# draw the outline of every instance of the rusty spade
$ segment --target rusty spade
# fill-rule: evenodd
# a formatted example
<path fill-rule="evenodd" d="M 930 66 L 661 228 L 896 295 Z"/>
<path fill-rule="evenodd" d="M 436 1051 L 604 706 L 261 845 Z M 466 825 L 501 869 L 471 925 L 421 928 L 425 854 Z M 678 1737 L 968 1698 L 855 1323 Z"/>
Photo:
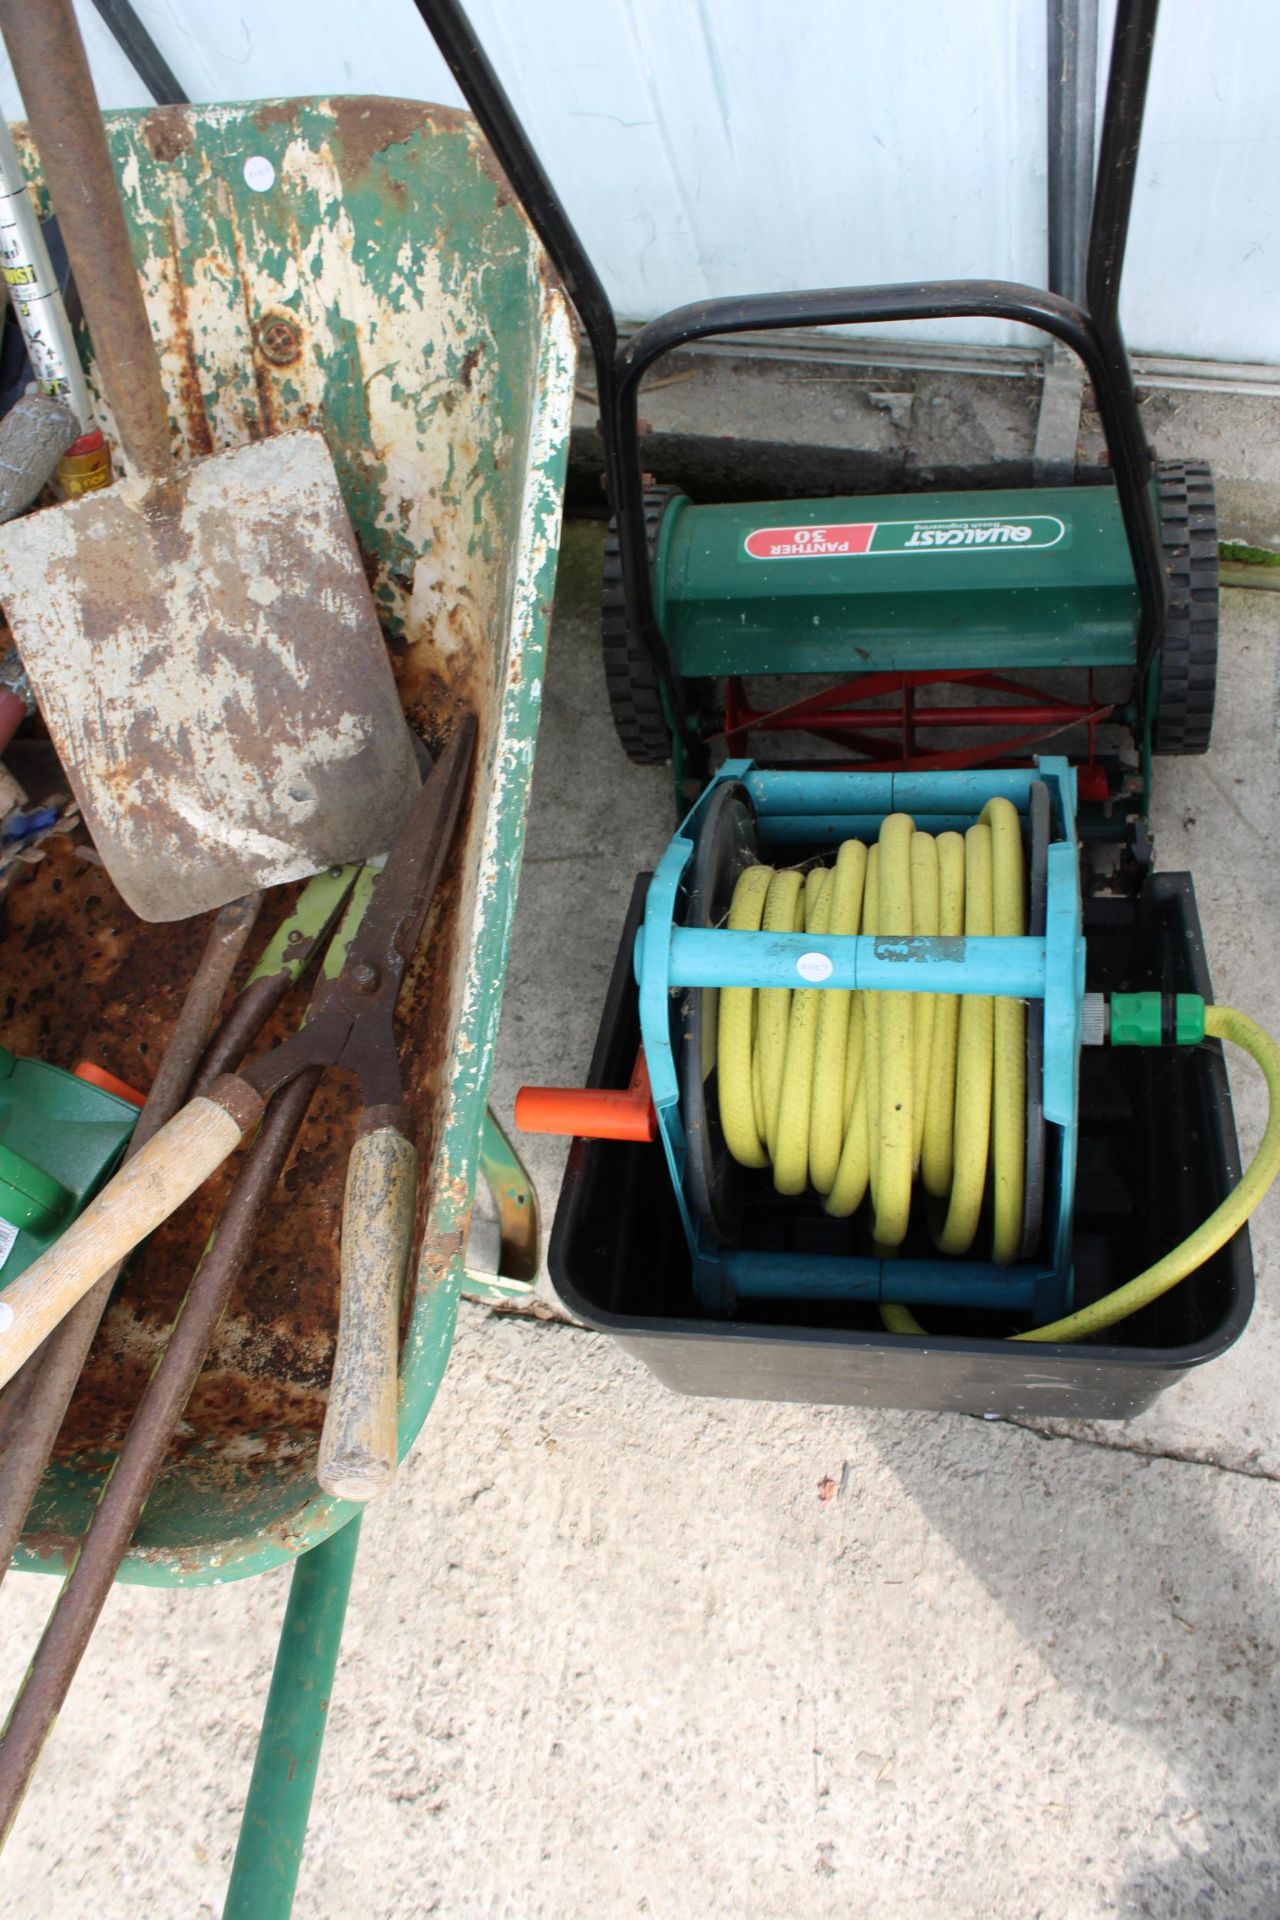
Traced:
<path fill-rule="evenodd" d="M 291 431 L 178 468 L 145 304 L 72 0 L 0 0 L 0 22 L 82 298 L 100 376 L 129 472 L 109 488 L 37 512 L 0 530 L 0 596 L 42 712 L 106 867 L 128 904 L 146 921 L 182 919 L 259 889 L 364 858 L 390 845 L 419 785 L 412 745 L 332 460 L 319 432 Z"/>

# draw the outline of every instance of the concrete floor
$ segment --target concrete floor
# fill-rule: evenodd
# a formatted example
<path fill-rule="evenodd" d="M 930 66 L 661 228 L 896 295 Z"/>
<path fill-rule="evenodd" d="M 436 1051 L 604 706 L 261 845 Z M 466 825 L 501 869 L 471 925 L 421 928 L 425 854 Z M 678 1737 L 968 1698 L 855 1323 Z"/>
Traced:
<path fill-rule="evenodd" d="M 1270 1278 L 1280 1244 L 1280 1199 L 1254 1234 L 1261 1297 L 1248 1333 L 1229 1357 L 1189 1378 L 1132 1427 L 1035 1431 L 973 1420 L 676 1399 L 605 1340 L 560 1321 L 502 1318 L 464 1304 L 452 1367 L 395 1498 L 368 1516 L 296 1912 L 310 1920 L 392 1915 L 514 1920 L 783 1920 L 858 1915 L 860 1920 L 1273 1919 L 1280 1910 L 1280 1528 L 1279 1326 Z M 114 1594 L 0 1866 L 5 1912 L 23 1920 L 132 1920 L 219 1912 L 286 1589 L 281 1575 L 217 1591 Z M 614 745 L 602 698 L 593 612 L 598 529 L 569 527 L 494 1099 L 506 1114 L 520 1079 L 572 1079 L 584 1071 L 632 874 L 659 851 L 671 824 L 667 774 L 631 768 Z M 1218 994 L 1280 1029 L 1280 870 L 1268 838 L 1280 811 L 1276 684 L 1280 600 L 1228 595 L 1219 731 L 1212 757 L 1158 766 L 1160 864 L 1195 868 Z M 52 1596 L 48 1581 L 14 1576 L 4 1587 L 0 1690 L 12 1691 Z M 1246 1067 L 1236 1078 L 1240 1131 L 1251 1148 L 1263 1108 Z M 553 1142 L 529 1147 L 549 1208 L 562 1155 Z"/>

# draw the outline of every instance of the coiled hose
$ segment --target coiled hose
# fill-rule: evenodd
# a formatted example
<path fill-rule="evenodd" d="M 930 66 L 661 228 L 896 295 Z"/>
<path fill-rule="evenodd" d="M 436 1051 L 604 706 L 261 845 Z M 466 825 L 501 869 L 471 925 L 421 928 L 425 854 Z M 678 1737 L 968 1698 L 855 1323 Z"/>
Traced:
<path fill-rule="evenodd" d="M 885 1251 L 901 1246 L 908 1228 L 914 1183 L 919 1178 L 930 1200 L 930 1226 L 940 1252 L 967 1253 L 977 1233 L 990 1163 L 994 1192 L 992 1258 L 1003 1265 L 1016 1258 L 1021 1237 L 1025 1154 L 1025 1007 L 1021 1001 L 973 995 L 731 988 L 719 994 L 718 1066 L 721 1126 L 731 1155 L 746 1167 L 773 1166 L 776 1190 L 793 1196 L 813 1185 L 830 1215 L 851 1216 L 870 1190 L 876 1244 Z M 1024 885 L 1020 823 L 1012 803 L 996 798 L 966 834 L 918 832 L 905 813 L 887 817 L 875 846 L 846 840 L 832 869 L 747 868 L 736 882 L 728 924 L 733 931 L 955 936 L 1024 933 Z"/>
<path fill-rule="evenodd" d="M 849 1217 L 870 1193 L 876 1250 L 890 1254 L 906 1237 L 916 1182 L 923 1188 L 928 1226 L 939 1252 L 959 1256 L 972 1248 L 990 1185 L 992 1261 L 1009 1265 L 1020 1253 L 1025 1175 L 1025 1004 L 1004 997 L 814 989 L 722 988 L 719 997 L 717 1060 L 721 1127 L 731 1157 L 748 1168 L 772 1166 L 775 1188 L 788 1196 L 815 1189 L 829 1215 Z M 1025 887 L 1020 822 L 1010 801 L 994 798 L 966 834 L 919 832 L 908 814 L 889 815 L 874 846 L 846 840 L 831 868 L 746 867 L 736 882 L 727 923 L 732 931 L 913 935 L 1021 935 L 1025 930 Z M 1264 1072 L 1270 1096 L 1268 1123 L 1258 1150 L 1242 1180 L 1201 1227 L 1149 1269 L 1102 1300 L 1014 1339 L 1045 1341 L 1083 1340 L 1140 1310 L 1206 1262 L 1243 1225 L 1280 1171 L 1280 1048 L 1258 1025 L 1233 1009 L 1208 1007 L 1204 1032 L 1244 1048 Z M 907 1307 L 885 1305 L 881 1317 L 893 1332 L 924 1332 Z"/>

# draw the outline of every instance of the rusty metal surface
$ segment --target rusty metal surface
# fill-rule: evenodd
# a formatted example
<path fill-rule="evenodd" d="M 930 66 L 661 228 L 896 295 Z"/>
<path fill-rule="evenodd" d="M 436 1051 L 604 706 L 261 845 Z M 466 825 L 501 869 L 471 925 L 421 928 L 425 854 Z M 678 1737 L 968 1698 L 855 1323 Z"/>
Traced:
<path fill-rule="evenodd" d="M 337 1323 L 340 1211 L 346 1163 L 360 1105 L 359 1091 L 346 1075 L 330 1074 L 315 1096 L 280 1184 L 276 1207 L 261 1223 L 251 1266 L 240 1278 L 171 1452 L 172 1464 L 192 1459 L 206 1491 L 234 1489 L 264 1465 L 305 1461 L 320 1431 Z M 162 940 L 125 908 L 102 871 L 61 840 L 13 888 L 1 951 L 0 1043 L 68 1068 L 85 1056 L 144 1088 L 154 1072 L 211 919 L 166 929 Z M 134 1258 L 107 1313 L 57 1444 L 54 1458 L 67 1461 L 115 1452 L 159 1355 L 194 1268 L 245 1156 L 240 1152 Z M 438 1127 L 438 1100 L 452 1032 L 451 1008 L 438 976 L 456 936 L 463 853 L 455 845 L 436 890 L 430 922 L 400 997 L 395 1023 L 405 1072 L 405 1097 L 423 1165 L 429 1165 Z M 260 1045 L 270 1047 L 295 1030 L 311 990 L 305 982 L 271 1015 Z M 270 901 L 259 937 L 287 914 L 293 895 L 288 889 Z"/>
<path fill-rule="evenodd" d="M 245 444 L 292 427 L 319 426 L 331 448 L 409 721 L 436 752 L 464 710 L 480 719 L 476 780 L 395 1014 L 407 1099 L 421 1163 L 415 1282 L 407 1289 L 401 1436 L 420 1425 L 445 1365 L 511 920 L 541 685 L 574 364 L 570 315 L 472 123 L 449 109 L 356 99 L 110 114 L 107 124 L 176 432 L 191 456 Z M 316 1493 L 313 1470 L 336 1331 L 341 1193 L 360 1096 L 343 1075 L 322 1083 L 196 1385 L 124 1573 L 161 1582 L 228 1577 L 273 1563 L 324 1536 L 346 1513 Z M 0 1042 L 68 1065 L 85 1052 L 144 1088 L 203 935 L 197 921 L 155 932 L 130 919 L 104 877 L 60 844 L 15 887 L 10 934 L 0 934 Z M 26 1539 L 24 1565 L 60 1564 L 137 1400 L 234 1170 L 234 1162 L 155 1236 L 129 1269 L 107 1314 Z M 255 196 L 241 178 L 246 154 L 271 160 L 279 190 Z M 266 1041 L 295 1028 L 306 991 L 273 1015 Z M 298 359 L 280 364 L 292 334 L 273 331 L 273 316 L 289 316 L 302 339 Z M 293 899 L 271 897 L 257 936 L 266 939 Z M 90 366 L 104 427 L 112 425 Z"/>
<path fill-rule="evenodd" d="M 209 921 L 190 922 L 166 931 L 162 939 L 127 911 L 103 873 L 61 842 L 13 888 L 3 946 L 0 1029 L 5 1044 L 67 1068 L 87 1056 L 144 1088 L 153 1074 Z M 264 1445 L 250 1459 L 290 1451 L 301 1410 L 300 1447 L 310 1426 L 318 1434 L 336 1317 L 338 1226 L 344 1160 L 355 1102 L 345 1082 L 334 1076 L 318 1098 L 284 1177 L 283 1206 L 262 1224 L 252 1271 L 242 1278 L 174 1452 L 209 1446 L 212 1475 L 218 1475 L 216 1445 L 225 1434 L 261 1433 Z M 239 1155 L 152 1240 L 132 1263 L 107 1313 L 55 1451 L 61 1461 L 117 1448 L 243 1157 Z M 305 986 L 272 1016 L 263 1044 L 279 1039 L 296 1026 L 308 995 Z M 287 892 L 269 903 L 264 929 L 288 912 Z"/>
<path fill-rule="evenodd" d="M 321 1074 L 318 1068 L 303 1072 L 273 1103 L 260 1131 L 243 1158 L 214 1239 L 194 1276 L 161 1359 L 145 1389 L 70 1576 L 60 1594 L 0 1737 L 0 1842 L 7 1836 L 44 1743 L 63 1703 L 188 1400 L 235 1279 L 249 1259 L 261 1214 L 270 1198 Z"/>
<path fill-rule="evenodd" d="M 102 381 L 113 402 L 117 430 L 131 468 L 137 474 L 161 478 L 173 472 L 170 426 L 127 227 L 121 210 L 114 173 L 72 0 L 0 0 L 0 27 L 31 124 L 94 342 Z"/>
<path fill-rule="evenodd" d="M 0 595 L 44 717 L 99 849 L 125 901 L 145 920 L 168 922 L 247 893 L 378 852 L 391 841 L 418 784 L 416 764 L 344 503 L 322 437 L 303 431 L 204 461 L 171 483 L 119 481 L 109 489 L 43 510 L 0 529 Z"/>
<path fill-rule="evenodd" d="M 244 1056 L 270 1015 L 289 989 L 289 976 L 283 971 L 253 979 L 244 989 L 211 1041 L 192 1086 L 192 1097 L 204 1096 L 218 1077 L 231 1071 Z"/>
<path fill-rule="evenodd" d="M 132 1157 L 178 1109 L 185 1098 L 216 1021 L 231 980 L 262 909 L 262 896 L 254 893 L 227 903 L 214 915 L 207 942 L 142 1109 L 125 1157 Z"/>
<path fill-rule="evenodd" d="M 7 1568 L 121 1268 L 119 1264 L 104 1275 L 65 1318 L 0 1395 L 0 1581 Z M 188 1092 L 200 1058 L 261 907 L 261 896 L 252 895 L 226 905 L 217 914 L 124 1156 L 130 1159 L 177 1111 Z"/>

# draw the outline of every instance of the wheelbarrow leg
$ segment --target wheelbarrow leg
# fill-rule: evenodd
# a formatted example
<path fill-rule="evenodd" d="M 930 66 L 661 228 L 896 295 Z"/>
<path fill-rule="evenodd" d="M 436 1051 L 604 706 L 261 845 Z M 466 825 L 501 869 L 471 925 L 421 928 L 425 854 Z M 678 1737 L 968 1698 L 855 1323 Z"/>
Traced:
<path fill-rule="evenodd" d="M 286 1920 L 291 1912 L 324 1734 L 360 1530 L 359 1512 L 350 1522 L 299 1558 L 296 1562 L 222 1920 Z"/>

